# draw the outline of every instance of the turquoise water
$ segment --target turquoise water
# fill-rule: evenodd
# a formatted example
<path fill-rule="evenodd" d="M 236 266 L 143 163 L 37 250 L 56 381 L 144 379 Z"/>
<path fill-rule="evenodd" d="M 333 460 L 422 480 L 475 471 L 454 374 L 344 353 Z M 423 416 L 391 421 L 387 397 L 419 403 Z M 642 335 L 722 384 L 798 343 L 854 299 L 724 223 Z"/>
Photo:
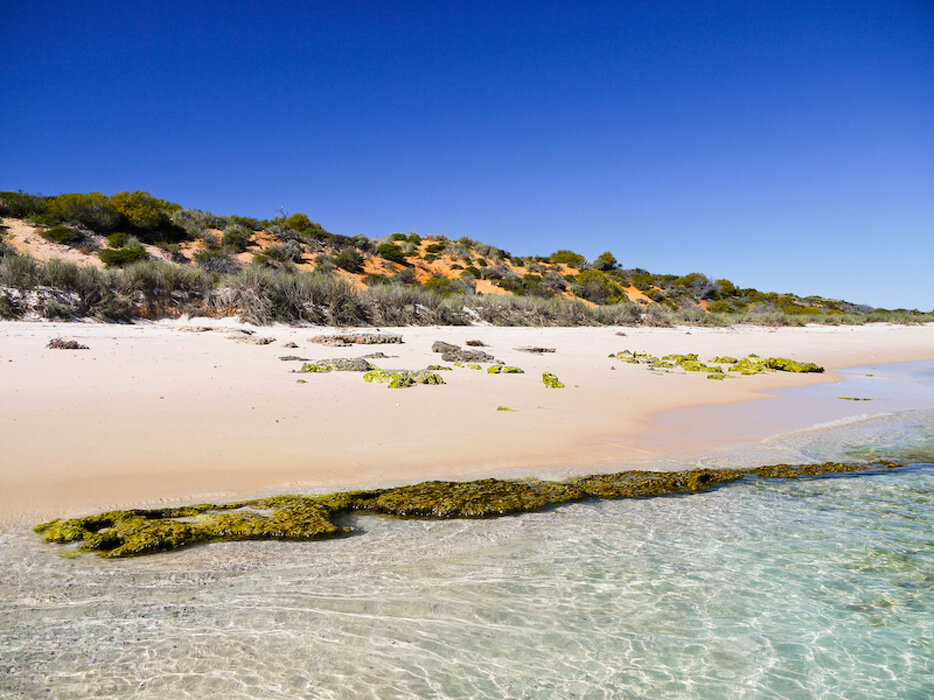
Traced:
<path fill-rule="evenodd" d="M 934 409 L 882 415 L 789 434 L 718 456 L 720 463 L 781 454 L 808 460 L 871 455 L 913 458 L 919 466 L 888 473 L 796 481 L 747 480 L 710 493 L 658 499 L 576 504 L 544 512 L 487 521 L 421 521 L 359 516 L 361 535 L 314 543 L 223 543 L 136 560 L 63 559 L 29 532 L 0 533 L 0 695 L 71 697 L 134 695 L 154 697 L 473 697 L 930 698 L 934 686 Z"/>

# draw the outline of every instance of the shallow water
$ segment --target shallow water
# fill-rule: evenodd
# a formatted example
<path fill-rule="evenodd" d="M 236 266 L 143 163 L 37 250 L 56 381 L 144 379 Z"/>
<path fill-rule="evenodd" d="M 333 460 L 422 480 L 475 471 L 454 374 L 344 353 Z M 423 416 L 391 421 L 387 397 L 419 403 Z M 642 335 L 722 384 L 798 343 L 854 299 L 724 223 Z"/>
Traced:
<path fill-rule="evenodd" d="M 934 409 L 884 415 L 790 434 L 710 458 L 720 464 L 753 460 L 804 461 L 871 456 L 906 458 L 928 464 L 888 473 L 794 481 L 747 480 L 712 492 L 680 497 L 576 504 L 538 513 L 486 521 L 422 521 L 360 516 L 353 522 L 364 534 L 336 540 L 307 543 L 253 542 L 215 544 L 159 556 L 108 562 L 89 555 L 68 560 L 27 532 L 0 533 L 0 695 L 75 697 L 118 695 L 268 697 L 723 697 L 928 698 L 934 693 L 934 466 Z"/>

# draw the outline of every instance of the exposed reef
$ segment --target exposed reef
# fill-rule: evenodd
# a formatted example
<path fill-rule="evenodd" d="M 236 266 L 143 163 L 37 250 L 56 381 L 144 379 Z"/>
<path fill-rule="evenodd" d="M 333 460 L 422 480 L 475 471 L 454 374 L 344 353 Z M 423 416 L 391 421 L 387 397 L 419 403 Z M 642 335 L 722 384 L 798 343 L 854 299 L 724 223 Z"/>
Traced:
<path fill-rule="evenodd" d="M 693 493 L 710 490 L 745 478 L 801 478 L 892 469 L 903 466 L 892 461 L 855 464 L 830 462 L 810 465 L 776 465 L 745 469 L 696 469 L 672 472 L 632 471 L 584 476 L 561 481 L 484 479 L 466 482 L 432 481 L 394 488 L 346 492 L 317 496 L 286 495 L 224 504 L 204 504 L 174 508 L 119 510 L 68 520 L 54 520 L 37 526 L 34 530 L 50 543 L 78 543 L 78 551 L 97 552 L 100 556 L 116 558 L 161 552 L 210 541 L 272 539 L 285 540 L 309 540 L 342 535 L 351 531 L 333 521 L 339 515 L 355 512 L 370 512 L 402 517 L 441 518 L 483 518 L 535 511 L 566 503 L 595 499 L 643 498 Z"/>
<path fill-rule="evenodd" d="M 495 364 L 487 368 L 487 372 L 490 374 L 498 374 L 502 373 L 511 374 L 521 374 L 525 371 L 518 367 L 512 366 Z"/>

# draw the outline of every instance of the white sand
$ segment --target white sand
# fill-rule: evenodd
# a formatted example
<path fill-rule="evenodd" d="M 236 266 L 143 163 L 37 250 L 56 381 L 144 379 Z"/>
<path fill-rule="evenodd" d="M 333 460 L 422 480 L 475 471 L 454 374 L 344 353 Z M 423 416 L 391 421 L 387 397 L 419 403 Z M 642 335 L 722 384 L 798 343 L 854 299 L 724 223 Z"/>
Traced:
<path fill-rule="evenodd" d="M 259 328 L 256 335 L 275 336 L 277 342 L 266 346 L 245 345 L 226 338 L 224 332 L 189 333 L 178 330 L 185 325 L 243 326 L 229 321 L 197 320 L 130 325 L 0 322 L 0 520 L 24 523 L 107 508 L 198 499 L 221 499 L 273 491 L 390 484 L 436 478 L 607 471 L 665 453 L 665 436 L 648 420 L 659 412 L 691 406 L 759 399 L 769 390 L 836 379 L 831 371 L 823 375 L 768 374 L 721 382 L 706 380 L 704 373 L 660 375 L 606 358 L 609 353 L 628 348 L 656 353 L 697 352 L 703 361 L 715 355 L 779 355 L 836 368 L 883 362 L 934 359 L 934 326 L 894 326 L 712 329 L 590 328 L 388 328 L 403 335 L 405 344 L 331 348 L 307 342 L 308 337 L 334 329 Z M 357 356 L 379 350 L 399 358 L 375 361 L 380 367 L 417 369 L 441 360 L 429 347 L 436 338 L 460 344 L 471 338 L 482 339 L 497 358 L 526 369 L 523 375 L 495 375 L 464 369 L 443 373 L 447 384 L 399 390 L 363 383 L 360 373 L 341 373 L 298 375 L 289 372 L 300 364 L 278 360 L 280 355 L 294 354 L 313 359 Z M 57 335 L 75 339 L 91 347 L 83 351 L 48 350 L 45 343 Z M 537 356 L 513 350 L 522 344 L 556 347 L 557 353 Z M 548 390 L 539 381 L 544 370 L 554 372 L 568 388 Z M 498 404 L 517 409 L 516 414 L 496 411 Z M 300 348 L 282 348 L 290 340 Z"/>

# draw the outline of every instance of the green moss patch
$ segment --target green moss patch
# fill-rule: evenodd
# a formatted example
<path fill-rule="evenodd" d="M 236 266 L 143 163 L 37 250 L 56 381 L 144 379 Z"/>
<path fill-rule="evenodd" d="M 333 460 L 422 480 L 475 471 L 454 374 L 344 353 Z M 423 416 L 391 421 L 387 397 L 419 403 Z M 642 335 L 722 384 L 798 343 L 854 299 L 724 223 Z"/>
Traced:
<path fill-rule="evenodd" d="M 466 482 L 430 481 L 408 486 L 316 496 L 285 495 L 225 504 L 204 504 L 174 508 L 119 510 L 68 520 L 53 520 L 34 528 L 48 543 L 76 543 L 79 551 L 97 552 L 100 556 L 115 558 L 162 552 L 211 541 L 273 539 L 278 540 L 310 540 L 338 536 L 350 531 L 334 522 L 336 516 L 353 512 L 370 512 L 402 517 L 439 518 L 485 518 L 540 510 L 566 503 L 594 499 L 643 498 L 702 492 L 746 478 L 803 478 L 897 468 L 902 465 L 890 462 L 855 464 L 831 462 L 811 465 L 776 465 L 746 469 L 696 469 L 673 472 L 632 471 L 584 476 L 562 481 L 485 479 Z M 497 410 L 512 410 L 501 406 Z"/>

